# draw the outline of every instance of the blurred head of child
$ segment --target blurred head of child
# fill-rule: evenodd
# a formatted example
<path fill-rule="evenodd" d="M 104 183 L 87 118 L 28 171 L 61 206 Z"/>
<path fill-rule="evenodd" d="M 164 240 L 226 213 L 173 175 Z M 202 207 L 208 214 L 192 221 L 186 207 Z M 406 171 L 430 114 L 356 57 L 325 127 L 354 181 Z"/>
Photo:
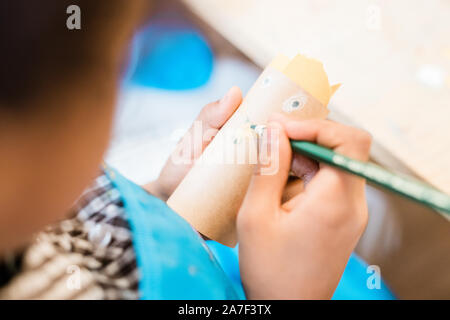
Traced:
<path fill-rule="evenodd" d="M 0 24 L 2 48 L 0 55 L 2 69 L 0 79 L 0 253 L 20 246 L 35 232 L 63 215 L 97 173 L 110 136 L 116 96 L 120 82 L 120 77 L 126 66 L 128 42 L 137 26 L 148 13 L 149 0 L 105 0 L 51 1 L 6 0 L 0 3 Z M 69 14 L 65 11 L 72 3 L 81 7 L 81 29 L 68 30 L 66 23 Z"/>

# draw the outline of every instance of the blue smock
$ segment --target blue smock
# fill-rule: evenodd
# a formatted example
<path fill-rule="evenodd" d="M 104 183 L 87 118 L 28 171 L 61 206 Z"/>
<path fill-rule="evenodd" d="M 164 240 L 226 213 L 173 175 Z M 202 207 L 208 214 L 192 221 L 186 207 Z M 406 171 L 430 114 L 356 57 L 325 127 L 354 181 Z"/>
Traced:
<path fill-rule="evenodd" d="M 123 201 L 125 210 L 130 224 L 140 277 L 139 290 L 142 299 L 245 299 L 242 288 L 231 281 L 217 261 L 214 255 L 199 234 L 190 224 L 171 209 L 161 200 L 149 194 L 142 188 L 124 177 L 115 170 L 108 168 L 106 172 L 120 193 Z"/>

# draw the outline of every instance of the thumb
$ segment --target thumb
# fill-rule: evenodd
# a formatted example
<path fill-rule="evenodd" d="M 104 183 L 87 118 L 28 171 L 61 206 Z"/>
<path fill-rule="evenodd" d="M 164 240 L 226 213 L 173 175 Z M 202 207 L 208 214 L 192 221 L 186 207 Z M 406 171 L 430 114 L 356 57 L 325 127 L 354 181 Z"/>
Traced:
<path fill-rule="evenodd" d="M 265 131 L 260 138 L 260 148 L 258 156 L 259 163 L 256 167 L 242 206 L 243 211 L 259 213 L 266 212 L 272 214 L 276 209 L 280 207 L 283 191 L 287 181 L 291 162 L 291 150 L 288 138 L 282 126 L 276 122 L 270 122 Z"/>

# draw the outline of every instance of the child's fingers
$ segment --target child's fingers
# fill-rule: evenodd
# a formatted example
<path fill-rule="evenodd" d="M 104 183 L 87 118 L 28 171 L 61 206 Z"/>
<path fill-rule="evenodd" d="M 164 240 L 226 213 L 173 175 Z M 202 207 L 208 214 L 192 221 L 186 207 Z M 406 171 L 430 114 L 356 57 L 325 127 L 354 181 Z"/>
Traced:
<path fill-rule="evenodd" d="M 273 118 L 282 123 L 289 138 L 299 140 L 303 140 L 312 141 L 324 146 L 334 149 L 338 153 L 360 160 L 364 161 L 368 159 L 370 150 L 371 138 L 369 134 L 362 130 L 350 127 L 327 120 L 315 120 L 295 121 L 283 116 L 278 115 Z M 352 175 L 335 168 L 325 165 L 321 165 L 319 170 L 302 193 L 290 200 L 289 207 L 294 211 L 304 212 L 304 205 L 310 204 L 314 206 L 326 204 L 332 204 L 335 208 L 334 213 L 326 215 L 331 219 L 334 216 L 339 217 L 346 216 L 338 208 L 349 206 L 352 202 L 359 203 L 357 199 L 364 199 L 364 179 Z M 363 210 L 357 210 L 354 212 L 362 212 Z"/>
<path fill-rule="evenodd" d="M 302 155 L 293 153 L 292 157 L 291 172 L 291 176 L 290 176 L 283 193 L 282 203 L 284 204 L 288 201 L 296 196 L 303 191 L 305 187 L 313 178 L 319 169 L 318 163 Z"/>
<path fill-rule="evenodd" d="M 201 122 L 202 130 L 202 137 L 201 150 L 195 150 L 194 154 L 195 154 L 194 158 L 197 158 L 209 144 L 217 133 L 220 128 L 225 124 L 242 102 L 242 95 L 241 91 L 237 86 L 232 86 L 222 99 L 207 105 L 203 108 L 196 120 L 197 121 Z M 195 134 L 192 135 L 195 139 Z"/>
<path fill-rule="evenodd" d="M 331 148 L 338 153 L 358 160 L 365 161 L 369 160 L 369 155 L 371 143 L 371 136 L 366 132 L 362 130 L 326 120 L 307 120 L 305 121 L 289 121 L 284 124 L 287 135 L 292 139 L 305 140 L 312 141 L 324 146 Z M 311 189 L 316 189 L 323 192 L 332 192 L 336 193 L 340 189 L 355 186 L 362 187 L 364 184 L 364 179 L 352 175 L 335 168 L 324 165 L 322 165 L 320 171 L 311 181 L 309 185 L 311 188 L 307 188 L 306 192 L 311 192 Z"/>
<path fill-rule="evenodd" d="M 290 139 L 312 141 L 324 146 L 330 148 L 339 153 L 359 160 L 368 161 L 371 142 L 371 138 L 370 134 L 363 130 L 326 120 L 312 120 L 296 121 L 282 115 L 278 114 L 271 117 L 282 123 L 288 136 Z"/>
<path fill-rule="evenodd" d="M 281 125 L 277 123 L 269 123 L 266 134 L 262 138 L 263 144 L 261 147 L 258 167 L 253 176 L 243 203 L 241 210 L 247 214 L 253 214 L 260 217 L 263 213 L 272 214 L 278 211 L 281 202 L 283 191 L 287 181 L 291 160 L 291 150 L 288 139 Z M 267 157 L 262 157 L 261 154 L 267 152 Z"/>
<path fill-rule="evenodd" d="M 201 111 L 197 119 L 198 121 L 202 121 L 203 125 L 208 129 L 220 129 L 226 122 L 240 105 L 242 101 L 242 95 L 241 91 L 237 86 L 233 86 L 224 96 L 223 98 L 215 102 L 209 104 L 204 107 Z"/>
<path fill-rule="evenodd" d="M 190 154 L 192 159 L 197 159 L 212 140 L 219 130 L 231 116 L 239 106 L 242 100 L 242 95 L 241 90 L 235 86 L 228 91 L 222 99 L 207 105 L 203 108 L 194 123 L 177 146 L 177 150 L 189 150 L 188 154 Z"/>
<path fill-rule="evenodd" d="M 291 199 L 298 195 L 299 194 L 304 191 L 305 184 L 303 180 L 296 177 L 290 177 L 289 176 L 288 181 L 283 192 L 282 201 L 283 205 Z"/>
<path fill-rule="evenodd" d="M 317 162 L 305 156 L 298 154 L 294 153 L 292 157 L 293 157 L 291 168 L 291 172 L 297 177 L 302 179 L 305 185 L 309 183 L 317 172 L 319 170 L 319 166 Z"/>

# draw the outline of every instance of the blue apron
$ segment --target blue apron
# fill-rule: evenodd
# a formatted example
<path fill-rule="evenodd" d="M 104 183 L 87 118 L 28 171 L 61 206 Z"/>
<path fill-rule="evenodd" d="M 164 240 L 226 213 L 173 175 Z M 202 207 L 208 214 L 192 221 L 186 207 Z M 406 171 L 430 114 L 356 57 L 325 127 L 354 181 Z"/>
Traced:
<path fill-rule="evenodd" d="M 142 299 L 245 299 L 241 284 L 229 279 L 217 261 L 205 242 L 190 224 L 169 208 L 166 203 L 149 194 L 141 187 L 130 181 L 113 169 L 107 167 L 106 172 L 121 195 L 133 235 L 133 243 L 140 275 L 139 291 Z"/>

